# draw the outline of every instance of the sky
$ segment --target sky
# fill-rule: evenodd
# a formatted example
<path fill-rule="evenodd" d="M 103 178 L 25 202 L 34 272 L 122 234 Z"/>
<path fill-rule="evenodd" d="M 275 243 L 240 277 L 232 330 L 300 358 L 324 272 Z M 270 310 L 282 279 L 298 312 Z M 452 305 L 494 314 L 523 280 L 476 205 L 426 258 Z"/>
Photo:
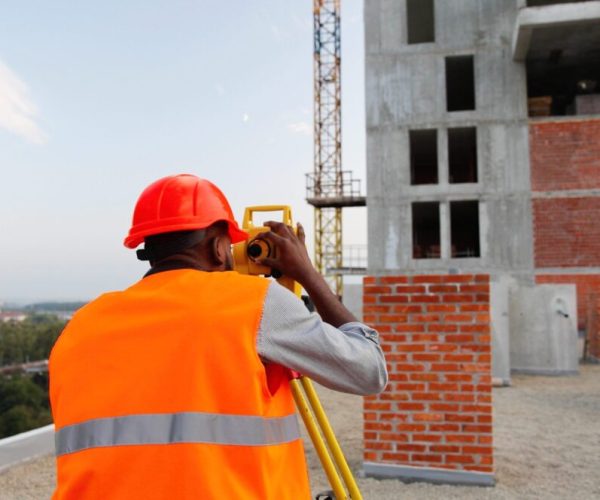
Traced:
<path fill-rule="evenodd" d="M 157 178 L 177 173 L 192 173 L 211 180 L 225 192 L 239 221 L 246 205 L 291 204 L 294 218 L 306 225 L 312 255 L 313 209 L 305 203 L 305 174 L 313 170 L 313 113 L 312 0 L 232 0 L 228 2 L 196 0 L 113 0 L 93 1 L 1 0 L 0 5 L 0 301 L 88 300 L 108 290 L 123 289 L 139 279 L 148 267 L 121 244 L 129 228 L 134 204 L 141 191 Z M 343 167 L 365 183 L 364 69 L 362 1 L 342 1 L 342 69 Z M 344 244 L 366 244 L 366 213 L 364 207 L 344 210 Z"/>

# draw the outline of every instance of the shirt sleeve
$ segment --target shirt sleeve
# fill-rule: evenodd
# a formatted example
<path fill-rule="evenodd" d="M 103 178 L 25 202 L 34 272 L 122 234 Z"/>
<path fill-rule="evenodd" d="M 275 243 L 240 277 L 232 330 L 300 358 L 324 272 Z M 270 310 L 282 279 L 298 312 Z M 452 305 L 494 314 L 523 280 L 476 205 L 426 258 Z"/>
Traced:
<path fill-rule="evenodd" d="M 309 312 L 301 301 L 292 292 L 273 281 L 269 286 L 266 296 L 257 338 L 257 351 L 264 363 L 273 362 L 302 373 L 325 387 L 338 391 L 362 395 L 379 393 L 384 389 L 388 378 L 385 361 L 380 345 L 377 331 L 359 322 L 351 322 L 337 328 L 323 321 L 318 314 Z"/>

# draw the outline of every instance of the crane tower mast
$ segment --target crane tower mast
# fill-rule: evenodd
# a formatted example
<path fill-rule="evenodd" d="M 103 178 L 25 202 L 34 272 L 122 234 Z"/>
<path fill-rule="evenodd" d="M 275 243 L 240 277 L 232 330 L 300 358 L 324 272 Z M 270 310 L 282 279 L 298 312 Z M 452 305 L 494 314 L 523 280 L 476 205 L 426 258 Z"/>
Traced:
<path fill-rule="evenodd" d="M 351 172 L 342 170 L 341 126 L 341 75 L 340 0 L 313 0 L 314 44 L 314 171 L 307 175 L 307 200 L 314 208 L 315 248 L 315 266 L 326 278 L 333 291 L 341 298 L 343 285 L 342 276 L 343 261 L 342 246 L 342 207 L 347 206 L 365 206 L 365 198 L 360 196 L 360 185 L 358 180 L 352 180 Z"/>

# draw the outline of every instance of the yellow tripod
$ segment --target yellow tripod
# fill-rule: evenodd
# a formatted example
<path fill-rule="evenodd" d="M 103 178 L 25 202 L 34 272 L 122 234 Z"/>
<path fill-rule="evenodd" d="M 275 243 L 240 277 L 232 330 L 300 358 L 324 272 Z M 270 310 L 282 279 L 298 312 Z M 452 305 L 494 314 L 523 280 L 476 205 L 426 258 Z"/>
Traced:
<path fill-rule="evenodd" d="M 335 499 L 362 499 L 362 496 L 331 426 L 312 383 L 307 377 L 297 374 L 297 378 L 291 378 L 290 383 L 296 405 L 306 427 L 330 484 L 335 495 Z"/>
<path fill-rule="evenodd" d="M 289 370 L 290 384 L 295 402 L 332 489 L 336 500 L 362 500 L 362 496 L 331 426 L 312 383 L 310 379 L 296 372 Z M 271 205 L 273 206 L 258 206 L 246 208 L 243 221 L 243 229 L 249 233 L 249 241 L 236 244 L 233 248 L 235 268 L 239 273 L 258 275 L 269 275 L 271 270 L 254 262 L 248 258 L 249 252 L 254 257 L 261 255 L 268 255 L 272 251 L 263 240 L 253 241 L 258 233 L 269 230 L 269 227 L 255 226 L 253 220 L 253 213 L 258 212 L 283 212 L 283 223 L 293 228 L 290 206 Z M 298 283 L 285 276 L 281 276 L 277 280 L 281 285 L 287 287 L 300 298 L 301 294 L 301 289 Z"/>

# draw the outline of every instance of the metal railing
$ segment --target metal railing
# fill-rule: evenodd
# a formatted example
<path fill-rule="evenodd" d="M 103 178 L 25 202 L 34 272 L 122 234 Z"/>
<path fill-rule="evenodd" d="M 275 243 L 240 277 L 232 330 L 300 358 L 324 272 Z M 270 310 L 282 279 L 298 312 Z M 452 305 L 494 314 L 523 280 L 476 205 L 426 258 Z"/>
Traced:
<path fill-rule="evenodd" d="M 318 176 L 314 173 L 310 173 L 306 174 L 306 195 L 307 199 L 316 198 L 328 198 L 345 197 L 356 198 L 361 196 L 361 183 L 360 179 L 353 179 L 353 171 L 341 171 L 341 175 L 331 176 L 324 175 Z"/>
<path fill-rule="evenodd" d="M 362 245 L 356 244 L 351 245 L 343 245 L 343 257 L 342 261 L 345 268 L 366 268 L 368 260 L 368 247 L 366 244 Z"/>

